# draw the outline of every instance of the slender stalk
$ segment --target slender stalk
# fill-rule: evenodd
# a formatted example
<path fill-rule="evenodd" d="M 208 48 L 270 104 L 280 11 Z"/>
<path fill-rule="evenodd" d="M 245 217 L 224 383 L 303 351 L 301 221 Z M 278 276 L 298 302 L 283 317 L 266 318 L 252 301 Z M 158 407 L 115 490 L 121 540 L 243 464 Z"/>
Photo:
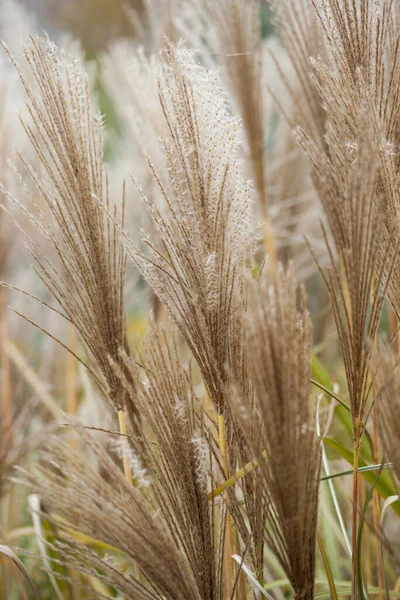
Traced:
<path fill-rule="evenodd" d="M 380 530 L 380 523 L 381 507 L 379 495 L 374 489 L 373 496 L 373 514 L 374 532 L 377 566 L 377 582 L 379 589 L 383 590 L 385 587 L 385 580 L 382 561 L 381 559 L 379 534 Z M 374 462 L 378 463 L 380 459 L 380 449 L 378 413 L 378 407 L 376 402 L 373 409 L 373 425 L 374 447 Z M 379 600 L 384 600 L 384 595 L 380 594 Z"/>
<path fill-rule="evenodd" d="M 129 462 L 129 449 L 127 440 L 125 438 L 123 446 L 123 460 L 124 472 L 126 479 L 129 484 L 132 484 L 132 475 Z M 118 412 L 119 429 L 121 434 L 126 435 L 127 431 L 126 423 L 124 411 L 121 408 Z"/>
<path fill-rule="evenodd" d="M 233 574 L 232 563 L 233 550 L 232 527 L 232 519 L 229 511 L 227 515 L 226 533 L 224 555 L 224 570 L 225 592 L 225 597 L 230 598 L 232 593 L 232 578 Z M 218 421 L 219 443 L 223 470 L 226 477 L 228 476 L 228 469 L 226 447 L 226 439 L 225 420 L 223 414 L 218 414 Z M 228 506 L 228 495 L 226 499 Z"/>
<path fill-rule="evenodd" d="M 331 600 L 338 600 L 338 597 L 333 576 L 330 565 L 320 533 L 317 530 L 317 540 L 319 548 L 323 561 L 326 573 L 330 591 Z"/>
<path fill-rule="evenodd" d="M 242 569 L 239 575 L 239 581 L 236 593 L 238 600 L 246 600 L 247 596 L 246 587 L 246 580 L 245 575 Z M 241 550 L 239 537 L 238 532 L 236 527 L 233 527 L 233 538 L 234 544 L 235 554 L 241 555 Z M 239 569 L 239 565 L 237 565 L 237 569 Z"/>
<path fill-rule="evenodd" d="M 358 473 L 359 451 L 358 432 L 357 434 L 358 424 L 358 420 L 357 418 L 355 424 L 354 449 L 353 472 L 353 495 L 352 500 L 353 504 L 352 511 L 352 594 L 351 596 L 352 600 L 357 600 L 357 583 L 356 579 L 357 569 L 357 538 L 358 516 Z"/>
<path fill-rule="evenodd" d="M 379 495 L 374 488 L 372 505 L 373 509 L 373 516 L 374 534 L 376 555 L 377 581 L 378 587 L 383 590 L 385 586 L 385 580 L 383 567 L 380 550 L 380 540 L 379 536 L 380 528 L 380 520 L 381 508 Z M 375 401 L 373 408 L 373 452 L 374 462 L 378 463 L 380 460 L 379 418 L 378 404 Z M 391 334 L 395 332 L 397 328 L 397 319 L 395 314 L 391 305 L 389 305 L 389 319 Z M 373 394 L 376 398 L 376 383 L 374 380 L 373 385 Z M 375 350 L 378 348 L 377 339 L 375 336 L 374 343 Z M 384 596 L 379 594 L 379 600 L 384 600 Z M 398 340 L 396 340 L 396 349 L 397 347 Z"/>

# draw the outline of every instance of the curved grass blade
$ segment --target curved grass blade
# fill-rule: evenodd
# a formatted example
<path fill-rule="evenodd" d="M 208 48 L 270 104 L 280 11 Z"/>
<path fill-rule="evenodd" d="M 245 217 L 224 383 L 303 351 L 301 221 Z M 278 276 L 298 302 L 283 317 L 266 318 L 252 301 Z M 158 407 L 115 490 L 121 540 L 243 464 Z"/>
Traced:
<path fill-rule="evenodd" d="M 241 567 L 254 586 L 262 595 L 270 600 L 275 600 L 264 588 L 258 581 L 256 577 L 246 565 L 245 563 L 242 563 L 242 558 L 238 555 L 233 555 L 232 557 Z"/>
<path fill-rule="evenodd" d="M 385 463 L 382 465 L 378 464 L 370 465 L 363 467 L 358 468 L 358 473 L 362 473 L 373 472 L 377 471 L 381 469 L 383 470 L 392 468 L 393 464 L 391 463 Z M 345 471 L 339 472 L 327 475 L 320 478 L 320 481 L 325 481 L 344 476 L 353 475 L 353 470 L 347 470 Z"/>
<path fill-rule="evenodd" d="M 400 495 L 395 495 L 386 499 L 383 505 L 381 514 L 380 523 L 381 530 L 382 530 L 384 521 L 384 517 L 387 510 L 392 504 L 400 499 Z M 383 567 L 383 571 L 385 586 L 385 590 L 386 600 L 390 600 L 389 589 L 386 571 L 384 567 L 383 548 L 382 540 L 382 536 L 380 534 L 379 539 L 380 551 L 381 563 Z"/>
<path fill-rule="evenodd" d="M 61 592 L 51 568 L 50 562 L 48 558 L 45 544 L 43 540 L 43 533 L 40 516 L 39 517 L 40 507 L 40 498 L 35 494 L 31 494 L 28 498 L 28 505 L 32 516 L 32 520 L 36 536 L 37 541 L 41 555 L 41 557 L 45 565 L 47 573 L 56 596 L 59 600 L 63 600 L 63 596 Z"/>
<path fill-rule="evenodd" d="M 328 558 L 323 544 L 322 539 L 318 531 L 317 532 L 317 538 L 318 544 L 323 561 L 325 569 L 327 576 L 328 583 L 331 595 L 331 600 L 338 600 L 338 596 L 333 576 Z"/>
<path fill-rule="evenodd" d="M 0 545 L 0 554 L 1 554 L 11 559 L 17 567 L 21 573 L 27 581 L 33 593 L 36 600 L 40 600 L 38 593 L 35 587 L 32 579 L 29 573 L 24 565 L 17 555 L 7 546 L 3 545 Z"/>
<path fill-rule="evenodd" d="M 312 378 L 310 378 L 310 382 L 324 392 L 334 399 L 341 405 L 349 412 L 350 412 L 350 406 L 339 396 L 332 390 L 322 384 L 316 380 Z"/>

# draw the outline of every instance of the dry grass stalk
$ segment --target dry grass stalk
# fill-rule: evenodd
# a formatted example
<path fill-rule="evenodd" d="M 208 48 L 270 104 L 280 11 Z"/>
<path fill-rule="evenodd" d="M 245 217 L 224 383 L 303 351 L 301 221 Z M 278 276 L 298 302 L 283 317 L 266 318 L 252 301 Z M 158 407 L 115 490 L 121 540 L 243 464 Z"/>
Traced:
<path fill-rule="evenodd" d="M 304 159 L 290 130 L 299 120 L 303 123 L 305 119 L 300 116 L 301 108 L 308 105 L 302 98 L 304 92 L 294 69 L 288 74 L 288 58 L 285 52 L 274 39 L 263 39 L 260 20 L 262 4 L 259 0 L 239 0 L 197 3 L 189 0 L 184 31 L 185 38 L 193 39 L 193 30 L 197 36 L 193 42 L 207 64 L 208 55 L 215 57 L 222 70 L 237 113 L 242 119 L 244 143 L 243 151 L 246 170 L 253 182 L 255 199 L 263 222 L 265 246 L 271 265 L 278 259 L 286 264 L 291 260 L 295 260 L 298 277 L 306 278 L 316 268 L 304 243 L 304 232 L 318 238 L 320 232 L 314 225 L 317 221 L 314 213 L 319 211 L 319 206 L 310 188 Z M 291 83 L 278 81 L 284 72 L 289 78 Z M 276 115 L 276 103 L 282 112 L 281 118 Z M 318 98 L 314 91 L 316 107 Z"/>
<path fill-rule="evenodd" d="M 168 188 L 164 187 L 153 165 L 149 162 L 153 174 L 160 187 L 164 205 L 162 209 L 151 203 L 147 204 L 157 231 L 157 241 L 144 240 L 151 252 L 150 256 L 140 254 L 130 246 L 133 256 L 152 288 L 175 321 L 199 365 L 208 394 L 218 414 L 221 460 L 226 472 L 226 397 L 231 348 L 236 324 L 236 313 L 241 307 L 240 291 L 251 239 L 250 212 L 248 190 L 238 171 L 235 158 L 237 143 L 237 121 L 230 115 L 217 75 L 206 70 L 195 62 L 190 51 L 169 44 L 162 56 L 162 65 L 159 83 L 159 99 L 169 132 L 169 139 L 164 141 L 165 153 L 170 179 Z M 226 545 L 226 586 L 232 579 L 231 574 L 233 553 L 230 527 L 228 527 Z"/>
<path fill-rule="evenodd" d="M 310 375 L 311 326 L 306 306 L 304 289 L 300 293 L 298 309 L 296 287 L 293 274 L 290 270 L 286 274 L 280 266 L 277 271 L 270 268 L 260 282 L 250 282 L 249 305 L 245 331 L 247 351 L 251 354 L 250 370 L 256 394 L 255 408 L 251 411 L 239 402 L 235 409 L 244 431 L 246 442 L 254 456 L 261 456 L 263 451 L 267 450 L 267 460 L 260 463 L 260 475 L 264 481 L 264 493 L 267 506 L 267 540 L 280 562 L 294 590 L 296 598 L 313 599 L 319 479 L 321 456 L 320 440 L 316 432 L 316 408 L 311 404 L 309 379 Z"/>
<path fill-rule="evenodd" d="M 248 556 L 260 584 L 267 570 L 263 543 L 273 549 L 299 600 L 314 598 L 316 537 L 321 450 L 310 392 L 311 327 L 303 289 L 298 292 L 293 272 L 272 264 L 256 280 L 249 277 L 251 231 L 249 191 L 237 168 L 238 126 L 216 75 L 195 62 L 190 51 L 167 44 L 162 56 L 157 99 L 144 113 L 157 115 L 148 144 L 163 132 L 162 153 L 150 147 L 149 172 L 158 191 L 145 201 L 155 229 L 153 240 L 145 236 L 146 251 L 140 252 L 124 232 L 124 198 L 120 212 L 109 198 L 107 173 L 103 165 L 101 121 L 92 118 L 88 83 L 75 62 L 71 64 L 49 42 L 33 39 L 25 52 L 37 85 L 35 92 L 23 77 L 33 125 L 24 125 L 42 166 L 40 176 L 23 160 L 34 184 L 31 214 L 15 201 L 50 243 L 57 257 L 52 262 L 33 240 L 27 239 L 40 277 L 60 306 L 59 311 L 80 334 L 93 359 L 89 369 L 105 396 L 110 399 L 120 418 L 120 439 L 114 448 L 124 458 L 125 480 L 116 460 L 82 428 L 80 454 L 56 437 L 49 440 L 38 473 L 24 473 L 22 481 L 41 495 L 43 506 L 60 533 L 57 549 L 66 565 L 102 582 L 100 596 L 117 593 L 136 598 L 233 600 L 231 516 L 237 529 L 235 553 Z M 290 93 L 299 88 L 305 102 L 289 113 L 302 126 L 296 131 L 312 165 L 314 185 L 325 211 L 328 228 L 322 229 L 330 261 L 327 270 L 318 263 L 329 293 L 343 356 L 352 417 L 354 450 L 352 597 L 356 598 L 356 557 L 358 494 L 358 454 L 374 401 L 370 365 L 377 366 L 385 450 L 397 469 L 396 446 L 399 435 L 389 400 L 397 393 L 397 364 L 391 354 L 374 364 L 373 347 L 386 294 L 397 309 L 398 231 L 398 8 L 391 0 L 314 0 L 283 0 L 275 5 L 282 37 L 296 74 L 296 84 L 285 82 Z M 267 208 L 263 71 L 258 21 L 259 2 L 223 1 L 215 5 L 207 1 L 207 13 L 216 15 L 221 53 L 243 124 L 258 197 Z M 142 351 L 132 355 L 126 342 L 123 300 L 126 256 L 129 252 L 170 314 L 196 360 L 218 417 L 205 412 L 195 393 L 191 370 L 182 367 L 175 331 L 151 326 Z M 216 471 L 225 479 L 256 458 L 237 489 L 229 487 L 220 513 L 211 494 Z M 72 528 L 110 547 L 115 563 L 93 550 L 70 536 Z M 137 102 L 137 113 L 146 108 L 153 64 L 142 56 L 135 68 L 147 76 L 145 93 Z M 0 481 L 10 464 L 10 443 L 0 450 Z M 236 600 L 245 600 L 247 586 L 242 586 Z M 127 427 L 122 409 L 133 418 Z M 274 181 L 288 174 L 284 167 Z"/>
<path fill-rule="evenodd" d="M 397 123 L 399 85 L 398 81 L 399 17 L 398 6 L 390 0 L 382 0 L 376 3 L 363 0 L 359 2 L 328 0 L 322 3 L 312 2 L 323 36 L 325 57 L 312 60 L 315 85 L 310 86 L 310 91 L 317 89 L 320 97 L 319 102 L 324 111 L 323 118 L 315 119 L 313 137 L 318 149 L 312 156 L 318 174 L 314 177 L 325 210 L 336 248 L 343 264 L 344 292 L 341 274 L 334 266 L 331 252 L 332 268 L 326 277 L 344 358 L 352 412 L 354 445 L 353 525 L 353 583 L 352 598 L 356 598 L 356 546 L 358 479 L 357 473 L 359 445 L 372 407 L 368 377 L 371 345 L 377 333 L 380 314 L 386 291 L 396 308 L 398 259 L 396 243 L 393 249 L 393 239 L 398 239 L 398 209 L 399 205 L 397 185 Z M 303 77 L 311 70 L 293 55 L 293 60 Z M 307 32 L 304 28 L 300 38 L 307 40 Z"/>
<path fill-rule="evenodd" d="M 364 0 L 355 3 L 351 0 L 313 2 L 308 5 L 303 1 L 285 0 L 274 5 L 278 17 L 279 31 L 298 77 L 304 88 L 305 105 L 298 121 L 307 134 L 317 145 L 320 152 L 329 155 L 330 151 L 326 143 L 326 136 L 340 148 L 344 157 L 360 133 L 360 113 L 365 113 L 369 131 L 379 151 L 378 179 L 377 184 L 382 202 L 380 206 L 385 215 L 385 226 L 382 230 L 381 252 L 383 253 L 389 238 L 398 227 L 399 199 L 396 182 L 399 176 L 397 145 L 399 138 L 397 129 L 400 85 L 399 80 L 399 49 L 400 15 L 398 5 L 390 0 L 380 0 L 376 3 Z M 397 311 L 398 270 L 397 259 L 395 268 L 388 284 L 389 296 Z M 378 277 L 382 264 L 378 260 L 377 267 Z"/>
<path fill-rule="evenodd" d="M 358 135 L 345 150 L 337 144 L 337 137 L 328 138 L 330 158 L 321 154 L 303 135 L 302 139 L 314 167 L 313 179 L 324 207 L 334 245 L 333 249 L 325 233 L 331 264 L 320 272 L 328 289 L 341 345 L 349 390 L 354 440 L 359 444 L 371 410 L 371 385 L 368 374 L 372 343 L 376 336 L 385 295 L 396 252 L 390 239 L 382 249 L 382 240 L 385 224 L 380 212 L 381 202 L 377 185 L 378 181 L 379 154 L 368 126 L 365 114 L 361 114 Z M 337 256 L 341 259 L 338 265 Z"/>

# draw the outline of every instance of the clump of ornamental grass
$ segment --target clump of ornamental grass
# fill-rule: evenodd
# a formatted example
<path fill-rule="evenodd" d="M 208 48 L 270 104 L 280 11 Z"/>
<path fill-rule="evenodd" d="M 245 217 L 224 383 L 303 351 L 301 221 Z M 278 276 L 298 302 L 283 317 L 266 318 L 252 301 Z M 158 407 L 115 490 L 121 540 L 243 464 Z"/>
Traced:
<path fill-rule="evenodd" d="M 343 355 L 352 417 L 354 449 L 353 513 L 352 539 L 353 584 L 352 597 L 355 598 L 358 483 L 357 469 L 359 448 L 373 405 L 372 388 L 369 373 L 372 346 L 377 335 L 381 313 L 386 293 L 392 300 L 397 268 L 398 194 L 396 188 L 395 126 L 398 89 L 397 78 L 398 64 L 398 10 L 390 0 L 376 3 L 361 0 L 358 4 L 345 0 L 341 3 L 330 1 L 321 4 L 313 3 L 314 15 L 324 49 L 322 56 L 305 61 L 304 54 L 291 54 L 296 70 L 309 87 L 308 119 L 304 119 L 299 135 L 313 166 L 313 179 L 326 215 L 329 231 L 324 232 L 331 263 L 328 268 L 319 268 L 327 286 Z M 311 43 L 308 29 L 301 26 L 302 21 L 300 16 L 286 23 L 284 18 L 293 3 L 283 2 L 279 22 L 286 44 L 290 45 L 290 37 L 296 33 L 305 48 Z M 319 102 L 322 112 L 312 110 L 315 99 Z"/>
<path fill-rule="evenodd" d="M 236 465 L 250 461 L 250 456 L 244 444 L 236 444 L 240 436 L 238 427 L 233 425 L 226 403 L 229 392 L 231 372 L 240 373 L 243 390 L 251 390 L 243 347 L 242 313 L 244 308 L 242 291 L 251 237 L 249 221 L 248 190 L 237 169 L 235 155 L 237 143 L 237 123 L 228 111 L 218 77 L 195 62 L 189 51 L 169 45 L 164 53 L 159 82 L 159 97 L 164 126 L 155 118 L 159 132 L 164 131 L 163 143 L 169 178 L 166 182 L 164 173 L 159 174 L 160 162 L 154 163 L 154 148 L 150 153 L 149 166 L 159 187 L 160 202 L 146 200 L 156 231 L 151 239 L 145 238 L 152 255 L 140 254 L 128 241 L 128 247 L 156 293 L 175 321 L 198 363 L 210 398 L 217 410 L 222 466 L 226 475 L 235 471 Z M 250 554 L 258 574 L 263 572 L 263 528 L 264 516 L 262 495 L 257 493 L 259 485 L 256 477 L 251 474 L 245 484 L 250 490 L 245 496 L 250 516 L 250 530 L 239 511 L 232 510 L 242 537 L 251 539 Z M 229 525 L 227 531 L 227 548 L 231 547 Z M 151 108 L 155 117 L 161 112 Z"/>
<path fill-rule="evenodd" d="M 110 197 L 107 172 L 103 164 L 102 122 L 92 115 L 89 85 L 78 64 L 57 51 L 49 40 L 32 39 L 25 53 L 35 81 L 34 87 L 21 76 L 27 94 L 31 123 L 24 124 L 40 165 L 38 173 L 22 158 L 34 189 L 29 211 L 7 193 L 55 251 L 53 258 L 26 235 L 38 275 L 57 302 L 55 310 L 77 329 L 91 357 L 88 367 L 99 387 L 120 415 L 120 431 L 105 450 L 83 426 L 72 420 L 82 438 L 79 451 L 55 435 L 48 440 L 39 465 L 17 479 L 38 494 L 55 538 L 50 559 L 69 568 L 62 575 L 75 585 L 87 580 L 101 596 L 149 599 L 248 600 L 249 590 L 240 568 L 233 577 L 232 554 L 248 557 L 259 588 L 270 566 L 264 550 L 273 551 L 298 600 L 314 599 L 321 448 L 315 404 L 310 389 L 311 326 L 304 289 L 297 287 L 293 266 L 286 270 L 270 256 L 270 265 L 252 268 L 251 192 L 238 167 L 240 127 L 216 72 L 206 69 L 184 45 L 165 41 L 156 86 L 152 80 L 156 60 L 138 53 L 132 73 L 138 82 L 143 74 L 144 90 L 135 100 L 135 131 L 148 158 L 148 177 L 154 181 L 140 192 L 152 221 L 153 235 L 144 237 L 144 250 L 126 234 L 124 193 L 120 208 Z M 398 476 L 397 361 L 392 354 L 373 356 L 385 296 L 396 306 L 396 272 L 398 259 L 397 136 L 398 62 L 397 7 L 388 0 L 311 2 L 286 0 L 274 3 L 279 29 L 295 74 L 293 86 L 279 69 L 292 100 L 299 89 L 302 99 L 288 116 L 310 161 L 313 183 L 327 219 L 322 231 L 329 262 L 327 267 L 315 256 L 329 294 L 342 354 L 348 389 L 354 447 L 352 525 L 352 597 L 357 598 L 357 564 L 362 548 L 358 545 L 358 457 L 378 389 L 379 423 L 385 452 Z M 215 18 L 219 38 L 214 40 L 228 77 L 234 104 L 241 115 L 248 161 L 253 175 L 256 198 L 268 205 L 263 45 L 258 24 L 259 2 L 223 1 L 198 12 Z M 142 348 L 131 351 L 126 340 L 124 301 L 125 264 L 130 254 L 169 314 L 174 326 L 151 323 Z M 0 483 L 11 452 L 5 419 L 0 444 Z M 328 554 L 321 546 L 332 598 L 336 589 Z M 181 343 L 188 345 L 196 364 L 183 367 Z M 151 133 L 143 142 L 148 121 L 155 117 Z M 127 432 L 121 410 L 132 416 Z M 286 165 L 274 181 L 287 177 Z M 119 463 L 124 457 L 125 477 Z M 70 575 L 79 570 L 82 580 Z"/>
<path fill-rule="evenodd" d="M 313 179 L 321 201 L 324 207 L 333 243 L 324 228 L 324 234 L 330 257 L 330 265 L 320 271 L 328 289 L 344 359 L 353 423 L 354 440 L 358 446 L 366 426 L 371 409 L 371 385 L 368 374 L 372 344 L 377 334 L 380 316 L 397 247 L 390 238 L 386 240 L 386 245 L 382 248 L 384 221 L 380 210 L 382 201 L 379 194 L 378 181 L 379 154 L 368 127 L 365 114 L 360 114 L 358 135 L 351 146 L 343 153 L 342 147 L 337 145 L 336 137 L 328 139 L 330 157 L 321 155 L 316 147 L 303 135 L 302 139 L 314 168 Z"/>
<path fill-rule="evenodd" d="M 241 288 L 253 237 L 250 219 L 249 190 L 238 170 L 236 159 L 238 123 L 230 112 L 217 74 L 197 64 L 191 53 L 182 46 L 175 47 L 168 43 L 166 49 L 161 55 L 161 72 L 158 82 L 160 103 L 169 134 L 163 141 L 169 180 L 166 187 L 149 159 L 149 166 L 160 189 L 163 203 L 161 207 L 143 197 L 153 221 L 156 233 L 152 238 L 144 237 L 149 253 L 140 253 L 129 241 L 127 247 L 153 290 L 175 322 L 198 364 L 207 393 L 217 413 L 220 452 L 223 470 L 228 473 L 227 444 L 231 431 L 225 428 L 230 415 L 227 403 L 228 378 L 234 342 L 236 338 L 237 316 L 242 308 Z M 225 556 L 227 594 L 232 581 L 232 549 L 231 528 L 228 520 Z"/>
<path fill-rule="evenodd" d="M 141 414 L 140 441 L 133 440 L 131 445 L 140 448 L 140 454 L 129 453 L 130 467 L 135 483 L 134 487 L 125 481 L 117 465 L 102 447 L 85 431 L 81 429 L 82 439 L 98 460 L 98 470 L 94 469 L 60 440 L 52 439 L 43 454 L 39 471 L 36 475 L 24 473 L 23 482 L 40 494 L 50 513 L 50 518 L 61 531 L 73 529 L 112 547 L 113 551 L 123 553 L 139 571 L 129 577 L 99 557 L 94 559 L 87 546 L 74 543 L 73 536 L 61 537 L 57 548 L 69 565 L 98 577 L 101 569 L 100 579 L 132 598 L 150 598 L 155 593 L 171 599 L 189 597 L 201 600 L 224 599 L 222 576 L 223 546 L 226 512 L 216 510 L 215 503 L 207 501 L 212 484 L 213 442 L 209 423 L 204 420 L 199 401 L 194 392 L 190 371 L 186 371 L 181 365 L 176 341 L 172 330 L 158 330 L 153 324 L 140 354 L 132 359 L 121 348 L 123 369 L 112 362 L 116 375 Z M 123 438 L 111 445 L 124 456 L 126 443 Z"/>
<path fill-rule="evenodd" d="M 46 517 L 56 526 L 59 540 L 56 549 L 64 559 L 66 565 L 95 577 L 114 588 L 127 597 L 148 600 L 153 597 L 162 596 L 169 599 L 199 598 L 194 577 L 182 553 L 171 536 L 157 506 L 149 500 L 138 482 L 145 481 L 142 470 L 134 460 L 130 461 L 130 466 L 138 481 L 137 486 L 129 483 L 113 458 L 88 432 L 80 429 L 83 445 L 96 459 L 98 468 L 55 435 L 51 438 L 41 456 L 41 461 L 36 473 L 24 472 L 19 479 L 41 497 L 46 513 Z M 83 544 L 76 542 L 74 531 L 87 536 L 113 553 L 115 560 L 111 561 Z M 117 563 L 121 557 L 128 561 L 130 568 L 127 573 Z"/>
<path fill-rule="evenodd" d="M 311 327 L 304 290 L 298 293 L 293 271 L 286 272 L 279 265 L 277 269 L 269 268 L 259 281 L 250 281 L 248 293 L 249 304 L 246 316 L 245 338 L 251 376 L 255 393 L 255 402 L 252 410 L 238 401 L 234 403 L 235 412 L 242 426 L 246 443 L 254 456 L 259 460 L 258 473 L 264 484 L 263 493 L 266 505 L 266 541 L 277 557 L 293 588 L 296 598 L 309 599 L 314 597 L 314 588 L 319 479 L 321 459 L 321 441 L 316 431 L 316 407 L 311 400 L 310 377 Z"/>
<path fill-rule="evenodd" d="M 228 79 L 231 93 L 237 108 L 237 113 L 241 115 L 252 177 L 259 201 L 262 216 L 266 224 L 265 235 L 266 248 L 271 254 L 273 250 L 270 241 L 271 233 L 268 228 L 268 212 L 267 179 L 265 153 L 266 122 L 265 117 L 265 94 L 263 72 L 263 61 L 260 16 L 261 1 L 247 2 L 240 0 L 226 1 L 220 2 L 207 2 L 192 9 L 199 12 L 198 18 L 213 25 L 204 32 L 209 39 L 208 46 L 218 54 L 223 65 L 224 72 Z"/>
<path fill-rule="evenodd" d="M 389 237 L 397 236 L 399 203 L 397 188 L 398 172 L 398 130 L 399 60 L 399 9 L 397 3 L 388 0 L 351 2 L 350 0 L 306 3 L 285 0 L 280 3 L 273 4 L 280 36 L 289 55 L 298 79 L 306 92 L 304 106 L 299 114 L 298 123 L 317 147 L 319 152 L 329 156 L 332 144 L 336 146 L 335 154 L 345 162 L 352 148 L 356 145 L 360 130 L 360 114 L 364 114 L 368 127 L 368 135 L 373 139 L 378 152 L 377 180 L 380 202 L 380 210 L 384 215 L 384 226 L 381 230 L 381 245 L 380 254 L 384 255 Z M 397 262 L 388 283 L 388 296 L 397 312 L 398 269 Z M 376 264 L 377 278 L 383 264 L 379 260 Z M 285 81 L 290 92 L 292 88 L 289 82 Z"/>

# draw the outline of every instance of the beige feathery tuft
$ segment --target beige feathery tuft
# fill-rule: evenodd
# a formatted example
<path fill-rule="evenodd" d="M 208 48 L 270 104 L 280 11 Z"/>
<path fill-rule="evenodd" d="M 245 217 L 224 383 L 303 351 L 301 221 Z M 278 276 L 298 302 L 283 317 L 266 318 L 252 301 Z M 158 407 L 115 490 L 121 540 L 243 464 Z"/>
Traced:
<path fill-rule="evenodd" d="M 395 263 L 399 242 L 387 234 L 382 210 L 383 200 L 379 187 L 379 150 L 365 112 L 360 112 L 357 136 L 345 148 L 337 143 L 337 130 L 332 128 L 331 138 L 327 136 L 330 157 L 320 153 L 319 149 L 308 141 L 303 132 L 299 134 L 314 167 L 313 180 L 324 208 L 334 246 L 330 241 L 324 228 L 324 234 L 330 258 L 330 266 L 319 269 L 328 289 L 343 356 L 350 399 L 354 440 L 358 448 L 370 414 L 373 402 L 369 372 L 372 345 L 377 335 L 380 317 L 391 274 Z"/>
<path fill-rule="evenodd" d="M 53 249 L 56 259 L 50 260 L 32 240 L 28 239 L 28 246 L 35 262 L 35 270 L 60 307 L 60 313 L 75 326 L 94 360 L 94 369 L 90 369 L 99 386 L 117 409 L 122 409 L 124 402 L 121 387 L 109 362 L 109 355 L 118 361 L 118 351 L 125 341 L 124 288 L 126 253 L 120 241 L 117 227 L 105 212 L 111 213 L 117 221 L 118 206 L 109 199 L 107 172 L 103 164 L 102 117 L 93 115 L 88 80 L 77 62 L 58 51 L 48 38 L 42 40 L 35 36 L 25 48 L 25 55 L 36 83 L 34 90 L 20 72 L 28 100 L 28 109 L 33 123 L 24 125 L 27 136 L 36 152 L 41 171 L 39 176 L 25 160 L 21 159 L 34 184 L 35 191 L 28 192 L 31 205 L 29 212 L 11 197 L 39 230 Z M 120 215 L 122 226 L 124 218 L 124 191 Z"/>
<path fill-rule="evenodd" d="M 145 238 L 151 255 L 139 254 L 135 248 L 128 244 L 129 249 L 151 286 L 179 327 L 201 370 L 208 393 L 219 413 L 223 413 L 225 404 L 226 366 L 228 362 L 231 330 L 237 303 L 240 297 L 240 284 L 251 242 L 250 209 L 248 191 L 245 183 L 240 176 L 235 159 L 237 128 L 236 120 L 230 114 L 216 74 L 208 71 L 196 63 L 190 51 L 169 45 L 163 55 L 159 89 L 159 97 L 170 135 L 171 141 L 164 141 L 170 180 L 170 191 L 164 188 L 157 174 L 150 164 L 163 196 L 164 206 L 161 210 L 154 204 L 146 202 L 157 230 L 155 241 Z"/>
<path fill-rule="evenodd" d="M 321 442 L 316 432 L 316 408 L 311 402 L 310 387 L 311 326 L 307 309 L 304 289 L 297 295 L 297 287 L 292 270 L 285 272 L 280 265 L 277 269 L 269 268 L 260 281 L 251 281 L 248 286 L 249 305 L 246 320 L 245 336 L 247 351 L 250 357 L 249 367 L 255 391 L 255 405 L 253 410 L 239 402 L 235 404 L 235 412 L 242 425 L 247 445 L 254 457 L 259 458 L 266 451 L 267 457 L 265 461 L 261 461 L 259 477 L 264 480 L 264 495 L 267 506 L 267 527 L 265 531 L 267 541 L 279 560 L 294 590 L 296 599 L 313 599 L 315 561 L 316 529 L 317 525 L 319 478 L 321 458 Z"/>

